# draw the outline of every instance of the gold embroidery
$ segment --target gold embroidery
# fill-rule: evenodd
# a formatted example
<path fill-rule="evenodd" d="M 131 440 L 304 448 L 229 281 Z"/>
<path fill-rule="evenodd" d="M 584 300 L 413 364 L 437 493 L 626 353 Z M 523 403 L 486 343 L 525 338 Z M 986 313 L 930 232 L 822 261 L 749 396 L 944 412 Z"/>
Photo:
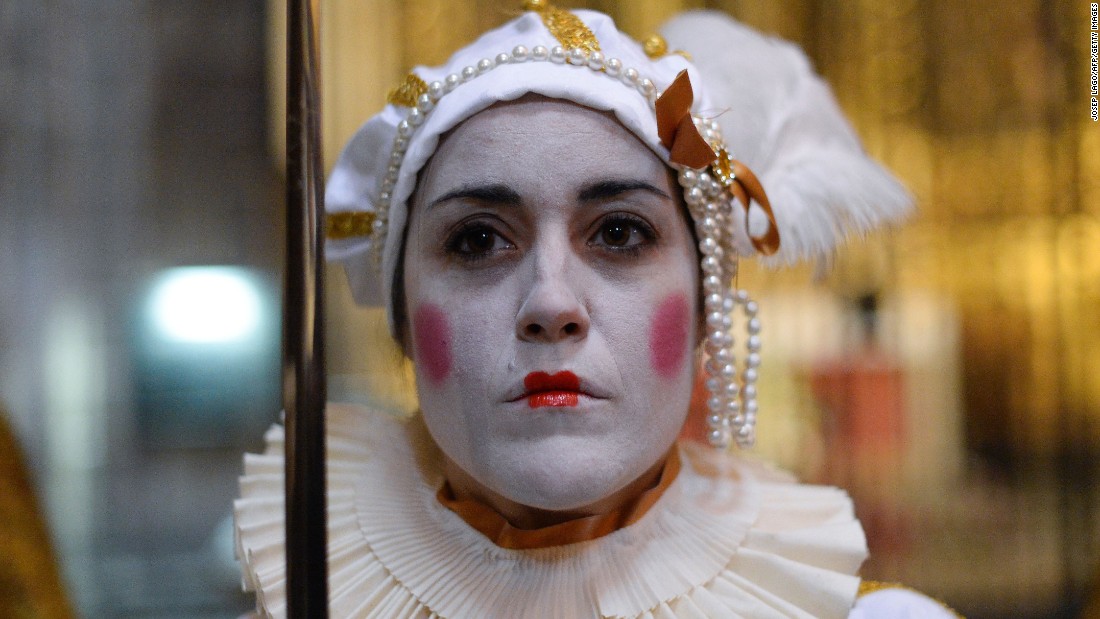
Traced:
<path fill-rule="evenodd" d="M 653 34 L 643 42 L 643 49 L 646 55 L 651 59 L 656 60 L 668 54 L 672 54 L 681 56 L 690 62 L 693 60 L 692 55 L 688 52 L 684 50 L 669 50 L 667 41 L 661 34 Z"/>
<path fill-rule="evenodd" d="M 425 81 L 413 73 L 409 73 L 400 84 L 391 90 L 387 96 L 387 101 L 392 104 L 408 107 L 415 107 L 417 103 L 417 98 L 422 94 L 428 92 L 428 86 Z"/>
<path fill-rule="evenodd" d="M 525 9 L 539 14 L 546 28 L 559 42 L 566 49 L 582 48 L 592 52 L 600 50 L 599 44 L 594 34 L 579 17 L 570 12 L 553 6 L 546 0 L 526 0 L 524 4 Z"/>
<path fill-rule="evenodd" d="M 668 53 L 668 45 L 664 37 L 659 34 L 653 34 L 644 41 L 643 48 L 646 55 L 651 59 L 657 59 Z"/>
<path fill-rule="evenodd" d="M 372 233 L 374 221 L 376 217 L 374 213 L 366 212 L 339 212 L 328 214 L 326 236 L 330 239 L 342 239 L 367 236 Z"/>
<path fill-rule="evenodd" d="M 918 591 L 904 585 L 896 583 L 866 580 L 861 580 L 859 587 L 857 597 L 862 597 L 880 591 L 890 589 L 897 589 L 906 590 L 923 595 Z M 960 619 L 965 619 L 962 615 L 941 601 L 926 595 L 949 612 Z"/>
<path fill-rule="evenodd" d="M 861 597 L 879 591 L 887 589 L 899 588 L 904 589 L 905 587 L 897 583 L 891 583 L 878 581 L 864 580 L 860 581 L 857 597 Z"/>
<path fill-rule="evenodd" d="M 712 172 L 722 185 L 727 187 L 736 179 L 732 168 L 731 159 L 727 151 L 723 148 L 718 148 L 717 158 L 711 165 Z"/>

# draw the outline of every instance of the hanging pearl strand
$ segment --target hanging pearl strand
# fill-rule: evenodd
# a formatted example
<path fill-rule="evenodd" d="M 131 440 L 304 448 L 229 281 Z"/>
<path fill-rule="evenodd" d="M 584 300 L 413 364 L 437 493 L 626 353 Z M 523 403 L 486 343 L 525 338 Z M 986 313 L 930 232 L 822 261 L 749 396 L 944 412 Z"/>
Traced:
<path fill-rule="evenodd" d="M 685 169 L 680 172 L 679 180 L 685 191 L 685 198 L 695 224 L 701 258 L 703 305 L 706 335 L 703 347 L 707 357 L 704 366 L 706 372 L 708 441 L 715 447 L 726 448 L 730 444 L 732 428 L 727 410 L 730 401 L 737 402 L 736 394 L 731 395 L 727 390 L 727 385 L 735 385 L 735 369 L 732 351 L 733 340 L 730 334 L 731 321 L 726 306 L 729 300 L 728 273 L 723 267 L 726 248 L 722 247 L 722 216 L 718 201 L 714 199 L 713 180 L 707 172 Z"/>
<path fill-rule="evenodd" d="M 760 324 L 757 305 L 744 290 L 733 290 L 738 268 L 737 254 L 732 235 L 734 205 L 725 186 L 705 171 L 685 170 L 679 175 L 696 228 L 702 260 L 704 311 L 707 332 L 704 347 L 707 357 L 703 367 L 706 371 L 708 441 L 715 447 L 725 449 L 733 439 L 742 447 L 751 447 L 755 441 L 755 425 L 758 408 L 756 384 L 760 362 Z M 739 374 L 733 348 L 732 313 L 735 306 L 740 306 L 745 315 L 747 352 Z M 712 145 L 721 146 L 721 137 L 717 123 L 713 120 L 696 119 L 696 124 L 702 136 Z"/>
<path fill-rule="evenodd" d="M 704 170 L 684 168 L 680 171 L 679 180 L 699 238 L 706 333 L 704 347 L 707 357 L 704 367 L 706 372 L 708 441 L 717 448 L 726 449 L 733 440 L 744 448 L 754 444 L 757 406 L 755 385 L 760 361 L 760 327 L 757 304 L 742 290 L 731 290 L 737 271 L 737 252 L 732 240 L 733 204 L 725 187 Z M 477 62 L 428 85 L 404 119 L 398 123 L 387 171 L 381 183 L 375 206 L 375 219 L 370 241 L 371 252 L 379 263 L 387 228 L 392 197 L 411 138 L 442 98 L 462 85 L 503 65 L 530 62 L 547 62 L 589 69 L 636 90 L 653 109 L 659 94 L 653 82 L 615 58 L 606 58 L 601 52 L 578 48 L 536 46 L 529 48 L 519 45 L 512 50 Z M 746 358 L 739 374 L 733 350 L 732 311 L 738 305 L 742 307 L 747 322 Z M 723 145 L 718 124 L 713 119 L 695 119 L 696 124 L 704 138 L 713 145 Z"/>

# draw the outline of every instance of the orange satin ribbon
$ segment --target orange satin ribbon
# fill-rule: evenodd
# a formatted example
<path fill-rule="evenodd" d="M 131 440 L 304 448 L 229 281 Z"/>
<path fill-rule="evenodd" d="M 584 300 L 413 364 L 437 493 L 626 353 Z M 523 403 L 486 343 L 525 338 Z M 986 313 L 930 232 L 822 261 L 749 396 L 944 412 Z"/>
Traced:
<path fill-rule="evenodd" d="M 755 249 L 765 255 L 773 255 L 780 247 L 780 238 L 775 218 L 763 186 L 749 168 L 739 161 L 730 158 L 723 148 L 717 154 L 695 127 L 690 111 L 693 101 L 693 91 L 687 71 L 683 69 L 655 102 L 658 132 L 662 145 L 669 149 L 671 162 L 694 169 L 699 169 L 709 166 L 716 177 L 742 206 L 745 212 L 745 225 L 748 232 L 750 201 L 755 201 L 765 213 L 769 227 L 762 236 L 754 236 L 749 232 L 749 238 Z"/>
<path fill-rule="evenodd" d="M 694 125 L 690 112 L 693 101 L 693 92 L 687 71 L 683 69 L 655 102 L 658 133 L 662 143 L 670 152 L 670 160 L 675 163 L 696 169 L 705 167 L 715 160 L 717 156 Z"/>
<path fill-rule="evenodd" d="M 652 507 L 676 478 L 681 468 L 681 463 L 678 451 L 675 447 L 669 453 L 659 479 L 653 486 L 625 505 L 608 513 L 583 517 L 536 529 L 522 529 L 514 527 L 494 509 L 475 499 L 469 498 L 457 499 L 448 481 L 437 491 L 437 500 L 498 546 L 511 549 L 530 549 L 573 544 L 598 538 L 636 522 Z"/>
<path fill-rule="evenodd" d="M 780 246 L 780 237 L 770 202 L 762 185 L 753 172 L 742 163 L 729 157 L 724 149 L 719 152 L 718 157 L 713 167 L 716 174 L 729 191 L 742 205 L 745 215 L 745 227 L 751 242 L 755 249 L 765 255 L 772 255 L 777 252 Z M 750 200 L 755 201 L 766 215 L 768 227 L 762 236 L 753 236 L 749 230 Z M 723 171 L 729 171 L 724 179 Z"/>

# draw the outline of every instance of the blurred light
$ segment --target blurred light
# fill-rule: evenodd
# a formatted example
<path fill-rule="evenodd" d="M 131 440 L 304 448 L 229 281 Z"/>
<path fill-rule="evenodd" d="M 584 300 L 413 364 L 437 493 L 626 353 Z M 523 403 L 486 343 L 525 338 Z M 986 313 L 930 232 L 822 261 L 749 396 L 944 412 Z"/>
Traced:
<path fill-rule="evenodd" d="M 232 267 L 181 267 L 167 270 L 155 285 L 150 304 L 150 317 L 159 335 L 173 341 L 189 343 L 228 343 L 244 341 L 257 336 L 262 320 L 261 292 L 245 270 Z"/>

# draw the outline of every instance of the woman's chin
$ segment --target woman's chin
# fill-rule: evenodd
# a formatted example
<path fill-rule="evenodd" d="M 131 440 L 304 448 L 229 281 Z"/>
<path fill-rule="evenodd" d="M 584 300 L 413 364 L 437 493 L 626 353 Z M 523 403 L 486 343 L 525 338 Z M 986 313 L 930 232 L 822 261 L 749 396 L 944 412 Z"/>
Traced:
<path fill-rule="evenodd" d="M 616 480 L 594 479 L 592 475 L 583 475 L 572 476 L 567 473 L 553 478 L 537 475 L 527 476 L 517 479 L 501 480 L 496 492 L 516 504 L 543 511 L 558 512 L 587 512 L 586 508 L 593 508 L 622 488 Z"/>
<path fill-rule="evenodd" d="M 510 426 L 503 429 L 490 425 L 476 432 L 456 432 L 454 426 L 442 422 L 445 418 L 425 413 L 425 419 L 433 437 L 447 459 L 447 476 L 456 492 L 480 497 L 504 515 L 532 510 L 567 512 L 577 515 L 607 512 L 645 488 L 635 488 L 653 476 L 654 469 L 663 460 L 676 436 L 679 420 L 653 415 L 629 415 L 630 420 L 643 420 L 647 423 L 593 423 L 592 427 L 568 432 L 554 431 L 541 427 L 521 433 Z"/>
<path fill-rule="evenodd" d="M 640 454 L 631 454 L 631 459 L 626 461 L 610 456 L 616 452 L 605 448 L 586 453 L 542 446 L 532 449 L 523 450 L 501 459 L 495 458 L 489 466 L 491 472 L 482 482 L 497 494 L 511 502 L 539 510 L 561 512 L 586 512 L 589 507 L 603 512 L 615 505 L 601 505 L 645 473 L 661 454 L 655 454 L 652 460 Z"/>

